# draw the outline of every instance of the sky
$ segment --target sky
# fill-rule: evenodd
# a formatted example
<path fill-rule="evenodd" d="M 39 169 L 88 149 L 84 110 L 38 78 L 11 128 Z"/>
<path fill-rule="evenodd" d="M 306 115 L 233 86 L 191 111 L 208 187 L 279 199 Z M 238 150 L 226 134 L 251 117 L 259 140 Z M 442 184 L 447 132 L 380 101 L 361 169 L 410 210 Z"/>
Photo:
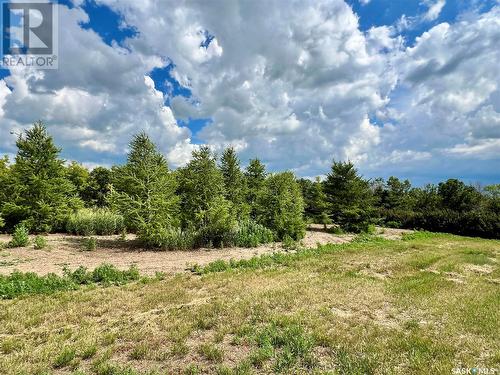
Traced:
<path fill-rule="evenodd" d="M 224 147 L 234 146 L 245 166 L 250 158 L 259 157 L 271 171 L 290 170 L 303 178 L 327 174 L 333 160 L 352 160 L 365 178 L 395 176 L 410 179 L 416 186 L 456 177 L 470 183 L 500 183 L 500 0 L 318 0 L 314 1 L 256 0 L 171 0 L 66 0 L 58 2 L 59 32 L 58 70 L 41 70 L 18 67 L 0 71 L 0 154 L 15 155 L 15 136 L 37 120 L 44 121 L 66 160 L 75 160 L 90 168 L 124 163 L 132 134 L 146 130 L 174 169 L 188 162 L 192 151 L 207 143 L 219 154 Z"/>

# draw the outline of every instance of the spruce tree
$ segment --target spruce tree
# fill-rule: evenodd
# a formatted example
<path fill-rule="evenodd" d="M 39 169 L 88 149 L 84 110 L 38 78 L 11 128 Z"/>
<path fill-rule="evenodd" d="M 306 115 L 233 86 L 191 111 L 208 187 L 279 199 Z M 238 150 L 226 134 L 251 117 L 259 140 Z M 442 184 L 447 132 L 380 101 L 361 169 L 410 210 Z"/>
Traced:
<path fill-rule="evenodd" d="M 249 208 L 245 200 L 245 180 L 242 172 L 240 168 L 240 162 L 233 147 L 230 147 L 225 149 L 222 155 L 220 168 L 224 179 L 225 197 L 228 201 L 232 202 L 236 215 L 239 220 L 244 220 L 248 218 L 249 212 Z"/>
<path fill-rule="evenodd" d="M 20 135 L 16 143 L 18 150 L 12 170 L 12 176 L 9 202 L 3 205 L 2 210 L 3 216 L 11 227 L 22 221 L 34 232 L 48 232 L 61 229 L 68 214 L 74 209 L 81 206 L 81 201 L 77 198 L 73 184 L 66 177 L 63 159 L 59 159 L 60 149 L 55 146 L 52 138 L 48 133 L 43 123 L 39 121 L 35 123 L 33 127 L 25 131 L 25 135 Z"/>
<path fill-rule="evenodd" d="M 113 207 L 123 214 L 129 227 L 139 231 L 139 235 L 147 241 L 147 236 L 155 231 L 172 229 L 179 226 L 179 202 L 175 194 L 177 185 L 173 174 L 169 169 L 166 161 L 145 132 L 135 135 L 130 144 L 130 150 L 126 165 L 114 169 L 113 181 L 114 189 L 110 194 L 110 201 Z"/>
<path fill-rule="evenodd" d="M 206 245 L 221 246 L 229 243 L 231 234 L 236 229 L 236 219 L 232 209 L 232 204 L 225 198 L 224 177 L 221 171 L 217 168 L 216 159 L 208 147 L 204 146 L 193 152 L 192 159 L 187 166 L 179 170 L 178 174 L 180 182 L 179 191 L 181 198 L 182 223 L 184 228 L 191 231 L 197 231 L 199 235 L 198 245 Z"/>
<path fill-rule="evenodd" d="M 331 167 L 331 171 L 327 176 L 324 187 L 329 207 L 329 213 L 332 220 L 346 230 L 355 232 L 366 231 L 374 216 L 373 197 L 369 183 L 360 176 L 354 166 L 351 162 L 334 162 Z"/>
<path fill-rule="evenodd" d="M 245 171 L 246 191 L 247 202 L 250 207 L 250 211 L 251 217 L 255 219 L 256 215 L 255 205 L 258 197 L 263 188 L 266 177 L 266 173 L 265 166 L 260 160 L 256 158 L 251 160 Z"/>
<path fill-rule="evenodd" d="M 260 193 L 257 197 L 256 206 L 256 213 L 257 221 L 272 230 L 273 230 L 277 238 L 284 239 L 288 237 L 297 240 L 301 239 L 304 235 L 306 226 L 303 219 L 304 207 L 304 203 L 300 187 L 293 173 L 289 172 L 284 172 L 270 175 L 265 181 Z"/>

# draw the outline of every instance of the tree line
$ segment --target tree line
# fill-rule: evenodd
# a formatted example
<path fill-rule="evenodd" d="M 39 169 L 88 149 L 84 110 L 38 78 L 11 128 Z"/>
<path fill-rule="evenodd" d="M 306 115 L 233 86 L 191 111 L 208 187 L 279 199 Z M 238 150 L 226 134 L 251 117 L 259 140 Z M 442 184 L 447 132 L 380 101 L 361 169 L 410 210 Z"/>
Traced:
<path fill-rule="evenodd" d="M 145 132 L 133 136 L 126 163 L 109 168 L 97 167 L 90 171 L 76 162 L 67 164 L 60 156 L 61 149 L 57 147 L 43 123 L 37 122 L 17 138 L 17 155 L 11 164 L 6 156 L 0 160 L 0 226 L 9 233 L 20 224 L 33 233 L 64 231 L 79 232 L 79 225 L 85 220 L 86 227 L 113 228 L 124 228 L 135 233 L 145 246 L 168 249 L 204 246 L 253 246 L 275 240 L 300 240 L 304 235 L 307 222 L 335 224 L 334 228 L 352 232 L 369 231 L 374 224 L 423 229 L 498 238 L 500 233 L 500 184 L 478 189 L 455 179 L 418 189 L 396 178 L 368 180 L 363 178 L 351 162 L 334 162 L 324 181 L 297 179 L 292 172 L 269 173 L 260 159 L 254 159 L 243 169 L 234 148 L 226 148 L 219 157 L 206 146 L 193 152 L 191 161 L 184 167 L 173 170 Z M 121 225 L 109 225 L 110 220 Z"/>

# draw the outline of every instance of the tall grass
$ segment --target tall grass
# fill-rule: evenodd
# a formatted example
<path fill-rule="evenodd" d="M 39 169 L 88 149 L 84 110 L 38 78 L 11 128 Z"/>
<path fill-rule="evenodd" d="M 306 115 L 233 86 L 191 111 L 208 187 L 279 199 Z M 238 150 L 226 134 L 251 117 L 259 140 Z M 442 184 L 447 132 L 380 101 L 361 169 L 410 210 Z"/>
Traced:
<path fill-rule="evenodd" d="M 105 235 L 118 234 L 125 228 L 123 216 L 112 212 L 106 209 L 82 209 L 72 214 L 68 218 L 66 225 L 66 229 L 68 233 L 87 236 L 94 235 Z"/>

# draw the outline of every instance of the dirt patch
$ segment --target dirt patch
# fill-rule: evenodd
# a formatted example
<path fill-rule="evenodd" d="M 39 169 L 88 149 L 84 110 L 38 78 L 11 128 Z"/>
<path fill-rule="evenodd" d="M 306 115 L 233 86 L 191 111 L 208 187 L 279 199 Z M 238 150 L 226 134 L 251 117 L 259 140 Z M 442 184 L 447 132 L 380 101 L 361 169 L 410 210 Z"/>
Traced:
<path fill-rule="evenodd" d="M 36 251 L 32 246 L 21 248 L 0 250 L 0 274 L 9 274 L 15 270 L 26 272 L 34 272 L 41 275 L 51 273 L 62 274 L 63 266 L 72 269 L 82 266 L 93 269 L 103 263 L 113 264 L 120 269 L 126 269 L 132 265 L 136 265 L 141 273 L 151 275 L 157 272 L 174 273 L 183 271 L 193 264 L 205 265 L 215 260 L 248 259 L 254 256 L 276 252 L 285 251 L 279 242 L 252 248 L 200 249 L 189 251 L 153 251 L 142 248 L 137 244 L 134 235 L 128 235 L 126 240 L 121 240 L 119 236 L 97 236 L 97 249 L 93 251 L 84 251 L 83 237 L 64 234 L 52 234 L 47 236 L 48 245 L 46 249 Z M 302 241 L 304 247 L 315 247 L 319 244 L 338 243 L 351 242 L 355 235 L 350 234 L 336 235 L 324 231 L 321 225 L 311 225 Z M 400 238 L 405 231 L 389 229 L 384 229 L 380 235 L 384 237 L 393 239 Z M 4 235 L 0 235 L 0 242 L 8 242 L 11 237 Z"/>

